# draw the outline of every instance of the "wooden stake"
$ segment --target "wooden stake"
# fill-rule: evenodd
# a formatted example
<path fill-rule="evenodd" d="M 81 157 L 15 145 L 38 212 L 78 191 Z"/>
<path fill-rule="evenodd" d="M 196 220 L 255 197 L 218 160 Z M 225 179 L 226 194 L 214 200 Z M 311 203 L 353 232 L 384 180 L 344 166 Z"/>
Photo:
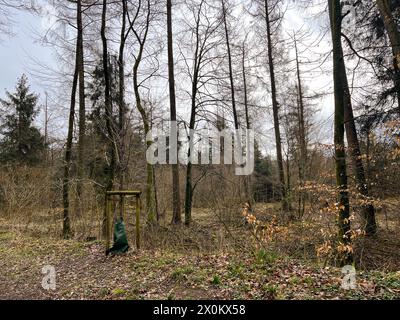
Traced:
<path fill-rule="evenodd" d="M 109 206 L 110 200 L 108 195 L 106 195 L 106 204 L 105 202 L 106 208 L 105 207 L 106 213 L 106 255 L 110 247 L 110 204 Z"/>
<path fill-rule="evenodd" d="M 140 197 L 136 196 L 136 247 L 138 251 L 140 248 L 140 203 L 139 198 Z"/>

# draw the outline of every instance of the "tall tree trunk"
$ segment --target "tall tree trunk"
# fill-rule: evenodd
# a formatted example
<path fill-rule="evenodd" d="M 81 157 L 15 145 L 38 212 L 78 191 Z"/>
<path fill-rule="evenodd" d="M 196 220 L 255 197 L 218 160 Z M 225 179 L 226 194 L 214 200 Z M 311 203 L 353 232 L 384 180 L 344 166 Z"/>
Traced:
<path fill-rule="evenodd" d="M 135 63 L 133 69 L 133 76 L 134 88 L 136 103 L 137 108 L 140 113 L 144 127 L 145 135 L 149 133 L 151 126 L 148 115 L 146 111 L 143 106 L 140 93 L 140 86 L 138 76 L 139 67 L 142 60 L 145 45 L 147 38 L 149 28 L 150 24 L 150 1 L 148 0 L 147 3 L 147 12 L 146 25 L 144 35 L 142 39 L 136 34 L 139 45 L 139 51 L 136 56 Z M 147 179 L 146 188 L 146 200 L 147 222 L 150 224 L 154 224 L 156 221 L 155 211 L 154 194 L 154 185 L 153 187 L 154 180 L 153 165 L 147 163 L 146 166 Z M 151 141 L 147 141 L 147 148 L 149 148 L 153 142 Z"/>
<path fill-rule="evenodd" d="M 112 190 L 114 181 L 115 167 L 115 148 L 114 144 L 115 140 L 114 134 L 113 111 L 111 96 L 109 65 L 108 52 L 106 33 L 107 9 L 107 0 L 103 0 L 102 10 L 101 27 L 101 33 L 103 57 L 103 68 L 105 84 L 105 108 L 106 126 L 108 137 L 109 143 L 108 150 L 109 162 L 107 170 L 107 176 L 106 191 Z M 103 218 L 103 237 L 106 232 L 106 209 L 105 207 Z"/>
<path fill-rule="evenodd" d="M 222 14 L 224 26 L 225 36 L 226 45 L 227 49 L 228 62 L 229 70 L 229 78 L 230 82 L 231 98 L 232 108 L 234 120 L 234 125 L 236 130 L 239 129 L 239 124 L 237 112 L 236 107 L 235 91 L 234 82 L 233 67 L 232 63 L 231 46 L 229 37 L 229 33 L 227 21 L 227 15 L 225 3 L 225 0 L 221 0 L 222 4 Z"/>
<path fill-rule="evenodd" d="M 84 176 L 84 167 L 85 143 L 86 121 L 85 96 L 84 61 L 83 34 L 82 9 L 82 0 L 77 0 L 77 49 L 78 63 L 79 85 L 79 123 L 78 146 L 78 155 L 77 174 L 78 178 L 77 183 L 78 209 L 79 214 L 81 213 L 82 209 L 81 203 L 83 198 L 82 191 L 83 193 L 82 187 L 83 183 L 82 180 Z"/>
<path fill-rule="evenodd" d="M 173 43 L 172 14 L 172 0 L 167 0 L 167 31 L 168 53 L 168 71 L 169 85 L 170 107 L 171 133 L 171 137 L 177 136 L 176 115 L 176 102 L 175 87 L 174 66 Z M 176 150 L 170 150 L 170 160 L 177 163 L 171 165 L 172 169 L 172 177 L 173 209 L 172 224 L 178 224 L 182 222 L 181 213 L 180 195 L 179 178 L 179 171 L 178 158 L 177 141 L 173 142 L 176 146 Z M 171 140 L 170 143 L 171 146 Z"/>
<path fill-rule="evenodd" d="M 120 42 L 118 60 L 119 92 L 118 102 L 119 106 L 118 137 L 118 167 L 119 189 L 122 190 L 124 189 L 125 156 L 125 127 L 126 123 L 125 89 L 125 66 L 124 53 L 126 41 L 129 31 L 126 33 L 127 16 L 128 12 L 127 0 L 121 0 L 122 10 L 122 21 L 120 33 Z M 119 206 L 119 214 L 121 218 L 123 216 L 124 208 L 124 201 L 123 197 L 120 197 Z"/>
<path fill-rule="evenodd" d="M 196 114 L 196 101 L 198 90 L 198 85 L 200 68 L 202 60 L 204 45 L 200 46 L 200 15 L 204 1 L 202 1 L 199 6 L 196 23 L 196 46 L 194 56 L 194 67 L 192 80 L 191 99 L 191 112 L 189 124 L 189 139 L 188 160 L 186 176 L 185 197 L 185 225 L 189 225 L 192 220 L 192 213 L 193 195 L 194 189 L 192 183 L 192 164 L 191 159 L 194 148 L 194 138 L 193 133 L 195 128 Z"/>
<path fill-rule="evenodd" d="M 193 132 L 195 127 L 196 105 L 197 86 L 198 72 L 197 67 L 195 67 L 195 72 L 193 78 L 192 88 L 191 109 L 191 113 L 189 126 L 190 138 L 188 156 L 188 162 L 186 176 L 185 204 L 185 224 L 188 225 L 190 224 L 192 219 L 191 215 L 193 198 L 192 173 L 192 165 L 191 160 L 194 144 L 193 138 L 194 140 Z M 197 65 L 197 60 L 194 64 Z"/>
<path fill-rule="evenodd" d="M 119 133 L 119 164 L 118 168 L 119 182 L 119 186 L 121 190 L 124 188 L 124 182 L 125 140 L 125 118 L 126 113 L 125 98 L 125 67 L 124 54 L 126 39 L 126 25 L 128 10 L 127 4 L 127 0 L 122 0 L 122 23 L 120 37 L 120 42 L 118 62 L 119 70 L 119 121 L 118 125 Z"/>
<path fill-rule="evenodd" d="M 185 225 L 190 225 L 190 224 L 192 220 L 191 212 L 192 214 L 193 196 L 192 173 L 192 164 L 189 159 L 189 161 L 187 165 L 186 174 L 186 178 L 185 199 Z M 191 152 L 191 151 L 187 152 L 190 160 Z"/>
<path fill-rule="evenodd" d="M 350 242 L 350 215 L 348 187 L 347 178 L 346 155 L 344 139 L 345 129 L 345 94 L 344 87 L 345 79 L 343 79 L 342 65 L 344 64 L 343 57 L 343 53 L 341 43 L 341 26 L 342 22 L 341 5 L 340 0 L 328 0 L 333 48 L 333 65 L 334 87 L 335 110 L 334 131 L 335 153 L 336 177 L 336 183 L 339 191 L 338 196 L 339 215 L 338 216 L 338 238 L 339 244 L 348 245 Z M 348 252 L 342 254 L 341 261 L 342 264 L 349 264 L 352 260 L 352 255 Z"/>
<path fill-rule="evenodd" d="M 156 221 L 155 211 L 154 194 L 154 180 L 153 165 L 146 163 L 146 204 L 147 222 L 150 224 L 154 224 Z M 134 78 L 134 89 L 136 100 L 136 105 L 141 115 L 142 121 L 143 123 L 146 137 L 150 130 L 150 122 L 147 115 L 146 111 L 143 107 L 139 90 L 138 75 L 138 69 L 140 62 L 136 61 L 134 68 L 133 76 Z M 151 141 L 146 141 L 147 147 L 148 149 L 153 142 Z M 138 54 L 138 59 L 141 59 L 142 52 Z"/>
<path fill-rule="evenodd" d="M 242 45 L 242 75 L 243 83 L 244 101 L 245 115 L 246 129 L 249 130 L 251 129 L 250 118 L 249 113 L 248 92 L 248 88 L 245 62 L 246 56 L 245 40 Z M 252 198 L 251 193 L 251 175 L 244 177 L 244 180 L 245 190 L 247 201 L 250 205 L 251 203 Z M 250 141 L 249 139 L 246 144 L 249 145 Z"/>
<path fill-rule="evenodd" d="M 286 155 L 286 180 L 287 192 L 287 196 L 289 204 L 289 208 L 291 205 L 291 196 L 290 192 L 291 188 L 291 184 L 290 161 L 290 151 L 289 153 L 290 147 L 288 142 L 288 151 Z"/>
<path fill-rule="evenodd" d="M 375 0 L 378 7 L 380 14 L 383 19 L 385 27 L 387 31 L 391 44 L 394 57 L 393 61 L 395 77 L 394 82 L 397 95 L 398 103 L 398 112 L 400 117 L 400 34 L 397 23 L 394 18 L 391 11 L 389 0 Z"/>
<path fill-rule="evenodd" d="M 44 132 L 44 140 L 45 156 L 45 160 L 46 166 L 48 163 L 48 158 L 49 154 L 48 145 L 49 145 L 48 140 L 48 124 L 49 120 L 48 115 L 48 94 L 49 93 L 45 92 L 45 113 L 44 118 L 45 116 L 45 120 L 44 127 L 45 125 Z"/>
<path fill-rule="evenodd" d="M 235 161 L 238 161 L 241 166 L 243 161 L 242 154 L 242 146 L 241 137 L 239 131 L 239 120 L 236 105 L 235 91 L 234 78 L 233 66 L 231 48 L 231 44 L 229 35 L 229 31 L 227 17 L 227 10 L 225 0 L 221 0 L 222 8 L 222 15 L 224 27 L 226 47 L 228 60 L 229 76 L 231 96 L 231 100 L 233 116 L 234 120 L 234 126 L 236 130 L 235 135 L 236 140 L 234 148 L 235 148 Z M 238 186 L 238 194 L 240 198 L 242 195 L 240 186 L 243 184 L 245 187 L 245 198 L 246 196 L 246 183 L 245 181 L 247 177 L 239 177 Z"/>
<path fill-rule="evenodd" d="M 371 144 L 371 130 L 370 126 L 368 126 L 366 134 L 366 177 L 369 181 L 371 174 L 371 166 L 370 162 L 371 158 L 370 154 Z"/>
<path fill-rule="evenodd" d="M 159 223 L 160 219 L 160 215 L 158 203 L 157 187 L 156 186 L 157 182 L 156 181 L 156 168 L 157 167 L 153 166 L 153 171 L 152 169 L 153 175 L 153 187 L 154 199 L 154 203 L 156 218 L 157 223 Z"/>
<path fill-rule="evenodd" d="M 78 80 L 78 59 L 76 54 L 75 69 L 73 79 L 71 96 L 70 103 L 70 108 L 68 126 L 68 132 L 67 136 L 65 156 L 64 161 L 63 191 L 63 235 L 64 239 L 70 238 L 71 234 L 69 203 L 69 197 L 70 175 L 70 170 L 72 154 L 73 132 L 75 112 L 76 95 Z"/>
<path fill-rule="evenodd" d="M 304 103 L 303 89 L 302 85 L 300 69 L 300 64 L 298 52 L 297 41 L 294 37 L 295 48 L 296 62 L 297 78 L 298 100 L 298 112 L 299 134 L 300 155 L 299 164 L 299 180 L 300 188 L 304 187 L 306 167 L 307 163 L 307 147 L 305 126 Z M 299 193 L 299 209 L 299 217 L 303 217 L 305 209 L 305 203 L 304 194 L 302 190 Z"/>
<path fill-rule="evenodd" d="M 360 147 L 353 112 L 351 98 L 345 66 L 344 60 L 342 59 L 341 69 L 344 88 L 344 98 L 345 108 L 344 117 L 347 141 L 348 142 L 350 157 L 354 167 L 357 187 L 358 192 L 363 196 L 367 198 L 369 196 L 369 192 L 366 180 L 364 166 L 362 161 Z M 367 204 L 362 207 L 362 214 L 365 234 L 369 236 L 376 234 L 377 228 L 375 217 L 375 207 L 371 204 Z"/>
<path fill-rule="evenodd" d="M 279 107 L 277 99 L 277 95 L 275 75 L 274 69 L 272 37 L 271 31 L 270 14 L 268 4 L 268 0 L 265 0 L 265 15 L 267 31 L 268 49 L 269 70 L 270 74 L 272 100 L 273 112 L 274 125 L 276 144 L 277 159 L 279 176 L 281 194 L 282 196 L 282 209 L 287 212 L 288 208 L 288 205 L 286 188 L 285 183 L 284 169 L 282 153 L 282 148 L 279 119 Z"/>
<path fill-rule="evenodd" d="M 242 73 L 243 83 L 244 99 L 245 117 L 246 125 L 246 129 L 250 130 L 250 118 L 249 114 L 248 97 L 248 90 L 247 79 L 245 61 L 246 57 L 245 52 L 245 43 L 243 43 L 242 48 Z"/>

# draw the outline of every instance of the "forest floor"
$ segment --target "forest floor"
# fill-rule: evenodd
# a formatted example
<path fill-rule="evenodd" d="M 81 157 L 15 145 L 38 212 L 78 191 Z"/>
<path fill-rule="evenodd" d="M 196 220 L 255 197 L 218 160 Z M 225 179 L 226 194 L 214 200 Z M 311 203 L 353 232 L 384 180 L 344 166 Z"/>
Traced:
<path fill-rule="evenodd" d="M 345 290 L 341 288 L 343 274 L 340 268 L 332 267 L 324 267 L 314 262 L 298 259 L 272 251 L 259 250 L 255 252 L 242 247 L 238 249 L 226 242 L 228 237 L 223 229 L 211 220 L 202 225 L 195 224 L 191 228 L 166 226 L 142 232 L 165 234 L 165 238 L 144 237 L 143 249 L 136 251 L 133 243 L 128 253 L 120 256 L 106 257 L 104 253 L 104 244 L 100 241 L 59 240 L 52 238 L 34 237 L 11 231 L 6 222 L 0 218 L 0 299 L 254 299 L 400 299 L 400 272 L 393 270 L 357 270 L 357 288 L 353 290 Z M 56 273 L 56 291 L 42 289 L 42 268 L 47 265 L 54 266 Z M 162 245 L 173 235 L 184 235 L 176 241 L 174 246 Z M 244 237 L 250 236 L 243 226 L 239 226 Z M 198 216 L 207 214 L 200 210 Z M 208 237 L 214 241 L 205 242 Z"/>

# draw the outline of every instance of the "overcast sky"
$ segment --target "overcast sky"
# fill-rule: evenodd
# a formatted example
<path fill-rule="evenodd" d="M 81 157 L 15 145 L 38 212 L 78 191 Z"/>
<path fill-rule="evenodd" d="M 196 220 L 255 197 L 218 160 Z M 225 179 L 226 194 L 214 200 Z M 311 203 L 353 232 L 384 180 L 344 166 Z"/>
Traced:
<path fill-rule="evenodd" d="M 44 103 L 45 92 L 46 88 L 35 77 L 30 75 L 30 71 L 35 67 L 35 61 L 39 61 L 42 64 L 51 66 L 56 64 L 51 47 L 46 47 L 40 44 L 34 37 L 38 38 L 38 34 L 43 34 L 49 24 L 50 15 L 40 17 L 26 12 L 17 12 L 13 18 L 14 22 L 13 31 L 14 34 L 10 37 L 4 37 L 0 43 L 0 98 L 4 98 L 5 90 L 13 91 L 17 80 L 23 73 L 27 74 L 32 88 L 35 92 L 39 93 L 41 97 L 40 104 Z M 315 120 L 319 122 L 323 122 L 321 130 L 321 138 L 325 142 L 331 138 L 333 103 L 332 95 L 327 95 L 320 103 L 321 112 L 315 115 Z M 332 91 L 330 75 L 315 74 L 313 79 L 313 75 L 307 75 L 307 86 L 316 91 L 323 90 L 327 93 Z M 297 29 L 304 25 L 305 21 L 303 17 L 296 11 L 290 10 L 286 13 L 285 28 L 292 29 Z M 273 142 L 273 135 L 269 133 L 266 143 Z M 320 49 L 323 51 L 327 49 L 328 42 L 325 42 Z M 42 122 L 43 114 L 38 118 L 38 122 Z M 268 129 L 272 133 L 270 125 Z"/>
<path fill-rule="evenodd" d="M 15 86 L 17 79 L 24 73 L 28 75 L 31 85 L 33 90 L 42 94 L 44 90 L 38 82 L 33 78 L 29 76 L 29 69 L 34 60 L 42 61 L 48 64 L 53 64 L 52 52 L 51 48 L 45 47 L 40 44 L 35 40 L 33 35 L 43 30 L 42 25 L 42 19 L 26 12 L 21 11 L 15 14 L 13 18 L 14 22 L 13 31 L 13 35 L 9 37 L 4 37 L 0 43 L 0 68 L 1 72 L 0 77 L 0 97 L 4 97 L 5 89 L 12 91 Z"/>

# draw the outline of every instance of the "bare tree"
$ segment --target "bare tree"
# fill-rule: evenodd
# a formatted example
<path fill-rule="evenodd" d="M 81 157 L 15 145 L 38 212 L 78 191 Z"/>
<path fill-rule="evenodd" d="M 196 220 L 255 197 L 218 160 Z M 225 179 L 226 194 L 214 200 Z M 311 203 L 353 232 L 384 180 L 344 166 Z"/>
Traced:
<path fill-rule="evenodd" d="M 366 202 L 368 202 L 369 192 L 365 174 L 364 166 L 362 161 L 362 157 L 353 111 L 351 98 L 344 61 L 343 59 L 341 66 L 344 94 L 344 101 L 345 105 L 344 116 L 346 134 L 349 150 L 350 158 L 354 168 L 358 192 L 364 197 Z M 377 228 L 375 217 L 375 209 L 373 205 L 369 203 L 362 206 L 362 211 L 363 225 L 366 235 L 375 235 Z"/>
<path fill-rule="evenodd" d="M 334 140 L 335 144 L 336 183 L 338 190 L 338 208 L 339 212 L 338 223 L 339 230 L 338 235 L 339 244 L 348 245 L 350 242 L 350 215 L 347 173 L 345 143 L 344 144 L 345 127 L 345 111 L 346 107 L 345 102 L 345 81 L 342 67 L 344 64 L 343 52 L 341 42 L 341 34 L 342 16 L 340 0 L 328 0 L 330 18 L 333 49 L 333 68 L 334 86 L 335 108 Z M 350 252 L 345 252 L 342 258 L 342 264 L 348 264 L 352 259 Z"/>
<path fill-rule="evenodd" d="M 107 11 L 107 0 L 103 0 L 102 10 L 101 25 L 102 53 L 103 66 L 105 89 L 105 109 L 106 125 L 108 136 L 108 141 L 109 145 L 108 150 L 109 159 L 108 161 L 107 176 L 107 180 L 106 191 L 112 190 L 114 182 L 115 168 L 115 147 L 114 143 L 115 139 L 114 132 L 113 109 L 110 91 L 110 79 L 109 66 L 108 47 L 106 33 Z M 106 223 L 107 219 L 106 214 L 106 208 L 104 209 L 103 224 L 103 237 L 106 232 Z"/>
<path fill-rule="evenodd" d="M 303 88 L 300 70 L 299 52 L 298 51 L 296 36 L 294 35 L 295 54 L 296 60 L 297 87 L 298 95 L 298 125 L 300 154 L 299 157 L 299 178 L 300 188 L 304 187 L 306 166 L 307 162 L 307 144 L 306 139 L 305 118 L 304 97 L 303 92 Z M 301 218 L 304 214 L 305 208 L 305 204 L 303 192 L 299 192 L 299 215 Z"/>
<path fill-rule="evenodd" d="M 78 55 L 76 55 L 76 60 L 71 92 L 70 108 L 68 126 L 68 132 L 65 150 L 64 165 L 63 188 L 63 235 L 64 239 L 68 239 L 71 235 L 70 216 L 69 192 L 70 182 L 70 170 L 72 155 L 73 132 L 75 112 L 76 95 L 78 80 Z"/>
<path fill-rule="evenodd" d="M 78 149 L 77 178 L 78 178 L 77 185 L 77 194 L 79 203 L 78 206 L 78 210 L 80 213 L 81 209 L 82 187 L 82 181 L 84 174 L 84 165 L 85 143 L 86 123 L 85 92 L 85 78 L 84 57 L 83 34 L 82 7 L 82 0 L 77 0 L 77 50 L 78 68 L 79 90 L 79 122 L 78 126 L 79 130 L 78 137 Z"/>
<path fill-rule="evenodd" d="M 83 48 L 83 42 L 82 9 L 81 0 L 77 0 L 77 12 L 76 16 L 77 26 L 77 34 L 76 51 L 75 55 L 76 59 L 72 87 L 70 107 L 68 131 L 67 138 L 65 156 L 63 187 L 63 204 L 64 208 L 63 219 L 63 235 L 66 239 L 71 236 L 70 219 L 69 189 L 70 185 L 70 170 L 72 155 L 73 132 L 75 112 L 76 94 L 78 87 L 78 81 L 79 83 L 79 101 L 80 105 L 79 114 L 80 118 L 79 127 L 79 147 L 78 158 L 82 160 L 83 150 L 83 146 L 82 141 L 84 133 L 85 119 L 85 108 L 84 81 Z M 77 172 L 82 173 L 81 161 L 79 163 Z M 78 187 L 78 195 L 81 195 L 81 187 Z M 77 185 L 80 186 L 80 180 Z M 81 178 L 81 177 L 78 173 L 78 177 Z"/>
<path fill-rule="evenodd" d="M 276 80 L 275 73 L 274 57 L 273 48 L 272 38 L 271 19 L 271 9 L 270 5 L 269 0 L 265 0 L 264 4 L 265 6 L 265 19 L 267 31 L 268 60 L 270 77 L 271 92 L 273 112 L 274 125 L 276 145 L 277 160 L 278 166 L 279 180 L 281 185 L 282 203 L 282 209 L 286 212 L 289 208 L 287 198 L 285 183 L 285 179 L 283 163 L 282 150 L 282 146 L 280 129 L 279 112 L 279 106 L 277 98 Z"/>
<path fill-rule="evenodd" d="M 233 114 L 234 122 L 235 129 L 239 129 L 239 124 L 238 115 L 236 107 L 235 90 L 234 79 L 233 68 L 231 48 L 231 44 L 229 35 L 229 31 L 227 17 L 227 10 L 225 0 L 221 0 L 222 10 L 222 16 L 224 28 L 226 46 L 228 61 L 229 72 L 229 76 L 231 95 L 232 110 Z"/>
<path fill-rule="evenodd" d="M 376 3 L 388 34 L 392 48 L 393 56 L 394 54 L 393 62 L 395 73 L 395 86 L 397 94 L 398 104 L 398 112 L 400 116 L 400 32 L 398 28 L 398 24 L 395 20 L 392 13 L 390 6 L 390 1 L 386 0 L 376 0 Z"/>
<path fill-rule="evenodd" d="M 177 120 L 176 115 L 176 104 L 175 85 L 174 64 L 173 41 L 172 16 L 172 0 L 167 0 L 167 32 L 168 54 L 168 73 L 169 85 L 170 107 L 171 133 L 171 137 L 177 136 L 177 129 L 174 124 Z M 172 182 L 173 204 L 173 211 L 172 224 L 180 224 L 182 220 L 181 216 L 181 212 L 179 180 L 179 167 L 177 163 L 178 153 L 178 150 L 170 150 L 170 161 L 177 162 L 171 165 L 172 171 Z M 170 145 L 171 147 L 171 140 Z"/>
<path fill-rule="evenodd" d="M 136 26 L 132 25 L 132 29 L 138 43 L 139 48 L 137 53 L 135 53 L 135 62 L 133 68 L 133 80 L 136 103 L 136 106 L 141 116 L 145 135 L 149 134 L 151 127 L 151 120 L 145 108 L 141 97 L 140 90 L 141 84 L 139 80 L 139 70 L 142 60 L 150 25 L 151 13 L 151 5 L 150 0 L 147 0 L 147 10 L 145 22 L 141 32 L 138 31 Z M 153 165 L 147 162 L 146 167 L 146 203 L 147 219 L 148 223 L 152 224 L 156 223 L 154 191 L 154 178 Z M 151 147 L 152 141 L 148 140 L 147 143 L 147 147 Z M 137 16 L 140 10 L 140 1 L 139 3 Z"/>
<path fill-rule="evenodd" d="M 202 97 L 208 82 L 214 77 L 214 71 L 210 78 L 210 70 L 207 70 L 210 66 L 216 57 L 210 53 L 217 45 L 218 40 L 212 39 L 220 23 L 218 19 L 214 19 L 211 13 L 211 9 L 205 0 L 200 0 L 200 3 L 192 6 L 191 11 L 195 25 L 190 31 L 194 44 L 189 46 L 190 53 L 193 45 L 194 52 L 191 59 L 192 68 L 188 72 L 190 76 L 191 82 L 190 100 L 191 108 L 189 126 L 189 138 L 188 161 L 186 173 L 185 204 L 185 224 L 190 225 L 192 218 L 192 210 L 194 189 L 197 183 L 193 184 L 192 163 L 192 156 L 197 154 L 193 154 L 195 141 L 193 133 L 196 125 L 198 109 L 202 106 Z M 188 69 L 190 64 L 185 57 L 185 63 Z"/>

